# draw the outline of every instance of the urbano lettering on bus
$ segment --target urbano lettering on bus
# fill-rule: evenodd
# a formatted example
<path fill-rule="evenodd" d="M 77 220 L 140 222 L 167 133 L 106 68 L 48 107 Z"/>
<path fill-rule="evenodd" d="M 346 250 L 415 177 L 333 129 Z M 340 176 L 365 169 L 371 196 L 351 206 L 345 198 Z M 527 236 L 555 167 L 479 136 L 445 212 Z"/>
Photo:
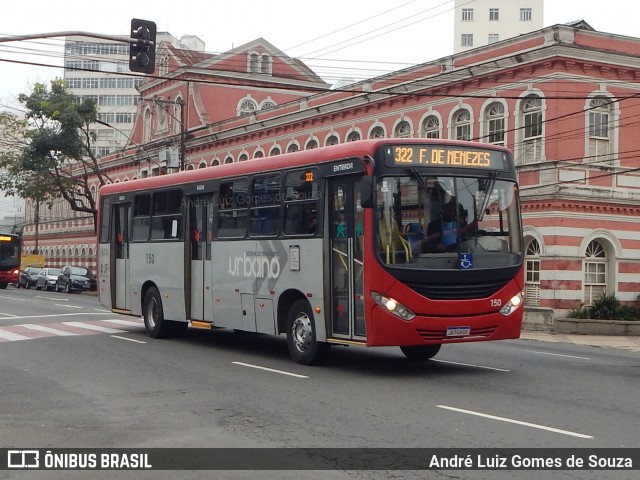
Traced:
<path fill-rule="evenodd" d="M 258 278 L 278 278 L 281 270 L 279 259 L 277 254 L 272 254 L 271 258 L 263 252 L 245 252 L 242 257 L 229 257 L 228 274 L 234 276 L 238 276 Z"/>

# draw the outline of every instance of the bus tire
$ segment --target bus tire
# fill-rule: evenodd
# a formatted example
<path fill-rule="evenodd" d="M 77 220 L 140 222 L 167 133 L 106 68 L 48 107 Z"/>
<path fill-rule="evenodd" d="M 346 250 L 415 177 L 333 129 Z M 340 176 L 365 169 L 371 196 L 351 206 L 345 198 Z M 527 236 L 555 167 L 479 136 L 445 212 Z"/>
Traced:
<path fill-rule="evenodd" d="M 439 351 L 441 347 L 441 344 L 430 344 L 432 345 L 403 346 L 399 347 L 408 360 L 413 361 L 425 361 L 434 357 Z"/>
<path fill-rule="evenodd" d="M 146 332 L 149 337 L 154 338 L 165 338 L 170 335 L 172 327 L 171 323 L 165 320 L 164 317 L 162 302 L 159 291 L 155 287 L 151 287 L 147 291 L 144 298 L 143 307 L 143 315 Z"/>
<path fill-rule="evenodd" d="M 309 303 L 305 299 L 300 299 L 294 302 L 288 313 L 287 324 L 287 342 L 290 354 L 294 361 L 299 364 L 306 365 L 313 365 L 322 362 L 326 357 L 330 348 L 330 344 L 317 341 L 314 317 Z"/>
<path fill-rule="evenodd" d="M 8 283 L 6 282 L 0 282 L 0 289 L 6 289 L 8 285 Z"/>

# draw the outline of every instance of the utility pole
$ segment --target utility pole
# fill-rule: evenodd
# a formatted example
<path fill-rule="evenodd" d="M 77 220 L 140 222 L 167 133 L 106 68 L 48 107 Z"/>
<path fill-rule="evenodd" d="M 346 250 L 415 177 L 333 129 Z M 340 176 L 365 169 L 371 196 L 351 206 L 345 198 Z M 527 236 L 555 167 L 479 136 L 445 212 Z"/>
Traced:
<path fill-rule="evenodd" d="M 179 171 L 184 170 L 186 157 L 186 127 L 185 123 L 186 119 L 185 102 L 182 98 L 180 98 L 174 101 L 170 100 L 166 100 L 159 98 L 154 98 L 153 101 L 158 104 L 179 105 L 180 109 L 179 120 L 180 126 L 179 149 Z"/>
<path fill-rule="evenodd" d="M 180 164 L 179 162 L 180 167 L 179 169 L 180 171 L 184 170 L 186 153 L 186 139 L 185 116 L 185 102 L 181 97 L 178 101 L 178 105 L 180 106 Z"/>

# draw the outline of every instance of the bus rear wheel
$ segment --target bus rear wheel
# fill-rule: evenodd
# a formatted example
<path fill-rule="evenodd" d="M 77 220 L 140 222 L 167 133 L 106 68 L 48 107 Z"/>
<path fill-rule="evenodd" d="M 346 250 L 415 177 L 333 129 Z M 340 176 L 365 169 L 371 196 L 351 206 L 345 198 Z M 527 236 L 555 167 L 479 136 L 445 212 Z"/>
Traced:
<path fill-rule="evenodd" d="M 326 357 L 330 348 L 330 344 L 323 342 L 318 342 L 316 338 L 316 332 L 314 318 L 310 305 L 306 300 L 301 299 L 294 302 L 288 313 L 287 330 L 287 342 L 290 354 L 295 362 L 304 365 L 311 365 L 321 363 Z"/>
<path fill-rule="evenodd" d="M 432 344 L 430 345 L 406 346 L 401 346 L 400 348 L 402 352 L 406 357 L 408 359 L 412 361 L 425 361 L 434 357 L 439 351 L 441 347 L 441 344 Z"/>

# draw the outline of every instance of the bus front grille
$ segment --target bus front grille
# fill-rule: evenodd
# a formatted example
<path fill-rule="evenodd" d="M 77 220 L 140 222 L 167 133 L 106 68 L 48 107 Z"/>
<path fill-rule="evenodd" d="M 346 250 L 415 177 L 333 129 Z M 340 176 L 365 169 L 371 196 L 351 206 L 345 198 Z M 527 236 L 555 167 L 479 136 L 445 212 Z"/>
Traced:
<path fill-rule="evenodd" d="M 436 300 L 442 300 L 479 299 L 489 297 L 497 292 L 507 284 L 508 280 L 507 281 L 473 284 L 420 284 L 409 282 L 406 284 L 413 290 L 429 299 Z"/>

